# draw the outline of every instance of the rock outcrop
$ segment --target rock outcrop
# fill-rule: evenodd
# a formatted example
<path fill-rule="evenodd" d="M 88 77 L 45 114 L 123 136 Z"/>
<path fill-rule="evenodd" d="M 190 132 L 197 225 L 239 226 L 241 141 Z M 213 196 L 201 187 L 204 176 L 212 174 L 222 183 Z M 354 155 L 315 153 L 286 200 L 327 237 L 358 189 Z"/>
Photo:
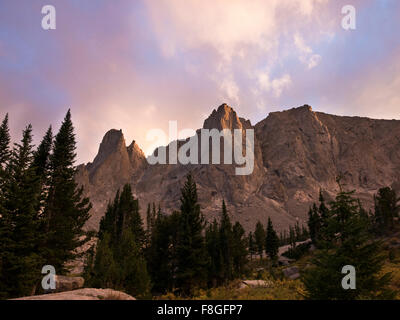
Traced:
<path fill-rule="evenodd" d="M 295 280 L 299 278 L 300 276 L 299 270 L 297 266 L 293 266 L 282 270 L 283 273 L 285 277 L 291 280 Z"/>
<path fill-rule="evenodd" d="M 85 288 L 71 291 L 33 296 L 23 297 L 11 300 L 137 300 L 128 294 L 110 289 L 103 289 Z"/>
<path fill-rule="evenodd" d="M 383 186 L 400 187 L 400 121 L 336 116 L 313 111 L 309 105 L 280 112 L 274 112 L 254 126 L 247 120 L 239 117 L 231 107 L 223 104 L 204 121 L 204 129 L 255 129 L 255 160 L 253 174 L 246 176 L 235 176 L 235 165 L 220 164 L 216 165 L 149 165 L 142 151 L 134 142 L 127 148 L 121 130 L 111 130 L 106 134 L 100 146 L 98 154 L 92 163 L 80 166 L 77 175 L 77 182 L 84 186 L 94 205 L 88 228 L 97 228 L 101 217 L 104 213 L 106 204 L 125 183 L 131 183 L 134 194 L 140 201 L 143 215 L 148 202 L 160 203 L 164 211 L 169 212 L 179 208 L 180 191 L 186 174 L 190 171 L 196 180 L 201 208 L 207 219 L 212 220 L 220 215 L 222 199 L 226 201 L 229 213 L 234 221 L 240 221 L 247 230 L 253 229 L 258 220 L 266 222 L 269 216 L 279 231 L 298 222 L 305 223 L 309 206 L 318 199 L 319 190 L 322 189 L 328 201 L 332 199 L 338 190 L 336 179 L 339 175 L 343 177 L 342 182 L 348 190 L 354 190 L 367 209 L 372 206 L 373 193 Z"/>
<path fill-rule="evenodd" d="M 66 276 L 56 275 L 55 277 L 55 281 L 56 287 L 55 292 L 63 292 L 70 291 L 82 288 L 84 284 L 84 278 L 80 277 L 76 277 Z"/>
<path fill-rule="evenodd" d="M 85 186 L 85 195 L 89 197 L 93 205 L 92 214 L 87 226 L 90 229 L 96 229 L 110 199 L 114 197 L 116 190 L 127 183 L 131 183 L 134 179 L 138 179 L 140 175 L 148 165 L 144 154 L 134 141 L 127 147 L 125 141 L 122 130 L 111 129 L 106 133 L 100 145 L 98 153 L 93 162 L 86 165 L 80 165 L 77 169 L 76 179 L 80 185 Z"/>
<path fill-rule="evenodd" d="M 258 288 L 256 287 L 262 288 L 266 288 L 274 286 L 272 285 L 274 284 L 270 281 L 260 280 L 242 280 L 239 286 L 239 289 L 252 288 Z"/>

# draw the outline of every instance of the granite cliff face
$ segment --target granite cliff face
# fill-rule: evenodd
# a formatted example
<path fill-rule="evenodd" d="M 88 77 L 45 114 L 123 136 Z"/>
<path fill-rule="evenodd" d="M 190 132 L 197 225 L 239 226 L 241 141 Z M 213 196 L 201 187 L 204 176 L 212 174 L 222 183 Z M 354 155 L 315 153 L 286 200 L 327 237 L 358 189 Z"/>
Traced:
<path fill-rule="evenodd" d="M 356 117 L 342 117 L 312 111 L 311 107 L 305 106 L 280 112 L 274 112 L 254 126 L 247 120 L 239 117 L 232 108 L 224 104 L 212 112 L 209 118 L 205 120 L 203 129 L 255 129 L 255 152 L 254 171 L 250 176 L 235 176 L 235 165 L 149 165 L 143 153 L 134 141 L 127 147 L 121 131 L 111 130 L 105 135 L 93 163 L 79 166 L 76 180 L 84 187 L 93 204 L 92 216 L 88 223 L 87 228 L 97 228 L 109 200 L 114 197 L 116 191 L 126 183 L 131 183 L 135 196 L 139 198 L 143 216 L 148 202 L 153 201 L 160 203 L 163 209 L 168 212 L 179 208 L 180 189 L 188 172 L 192 172 L 198 186 L 199 199 L 203 212 L 209 221 L 220 215 L 222 198 L 226 200 L 231 219 L 240 221 L 247 230 L 253 229 L 258 220 L 266 222 L 269 215 L 278 229 L 284 229 L 298 220 L 305 223 L 308 208 L 312 202 L 317 201 L 319 190 L 322 189 L 327 199 L 332 199 L 338 190 L 335 177 L 341 175 L 346 188 L 355 190 L 367 208 L 371 206 L 373 193 L 382 186 L 392 186 L 397 189 L 400 185 L 400 121 L 392 120 L 378 120 Z"/>

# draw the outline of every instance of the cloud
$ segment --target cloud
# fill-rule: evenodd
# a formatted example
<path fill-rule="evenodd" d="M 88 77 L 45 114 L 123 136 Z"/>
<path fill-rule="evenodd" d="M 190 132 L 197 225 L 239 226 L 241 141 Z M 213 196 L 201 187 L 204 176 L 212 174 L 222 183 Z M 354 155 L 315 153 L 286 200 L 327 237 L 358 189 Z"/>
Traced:
<path fill-rule="evenodd" d="M 260 70 L 260 60 L 264 58 L 269 70 L 282 64 L 284 60 L 294 50 L 289 46 L 282 46 L 288 35 L 295 30 L 303 30 L 310 27 L 310 22 L 318 23 L 313 17 L 314 11 L 327 3 L 327 0 L 256 0 L 252 1 L 230 0 L 223 0 L 211 2 L 196 0 L 191 1 L 181 0 L 161 0 L 156 3 L 151 1 L 146 3 L 158 43 L 166 59 L 179 59 L 184 62 L 186 57 L 200 51 L 206 57 L 209 76 L 217 85 L 221 95 L 235 103 L 242 101 L 240 97 L 244 94 L 238 83 L 243 81 L 243 77 L 248 77 L 247 81 L 254 78 L 254 74 L 258 74 Z M 289 87 L 292 81 L 291 75 L 287 71 L 280 77 L 270 80 L 269 75 L 258 77 L 258 82 L 265 92 L 270 92 L 274 97 L 279 97 L 284 89 Z M 313 53 L 311 48 L 298 41 L 297 45 L 301 46 L 302 61 L 310 70 L 318 65 L 321 59 L 319 55 Z M 191 61 L 191 68 L 196 69 Z"/>
<path fill-rule="evenodd" d="M 274 9 L 279 1 L 275 0 L 269 1 L 269 5 L 265 7 L 265 1 L 253 1 L 249 2 L 236 0 L 208 2 L 196 0 L 191 1 L 179 0 L 173 1 L 161 0 L 156 3 L 149 1 L 147 5 L 163 51 L 168 55 L 175 53 L 179 50 L 188 50 L 208 46 L 212 47 L 224 60 L 229 61 L 234 55 L 240 45 L 247 44 L 264 43 L 263 38 L 272 35 L 276 27 L 274 16 Z"/>
<path fill-rule="evenodd" d="M 279 15 L 279 11 L 285 10 L 287 18 L 291 19 L 297 17 L 296 21 L 301 22 L 306 17 L 310 16 L 318 5 L 325 4 L 327 0 L 255 0 L 251 1 L 233 0 L 223 0 L 211 2 L 196 0 L 189 1 L 183 0 L 162 0 L 155 2 L 150 1 L 146 3 L 161 46 L 168 56 L 175 54 L 180 50 L 188 50 L 208 46 L 216 50 L 222 58 L 228 61 L 245 46 L 256 45 L 268 51 L 271 40 L 278 38 L 280 33 L 285 30 L 281 26 L 286 22 Z"/>
<path fill-rule="evenodd" d="M 271 91 L 276 98 L 280 97 L 282 93 L 282 91 L 290 86 L 292 81 L 290 75 L 286 74 L 280 77 L 281 78 L 277 78 L 270 80 L 269 72 L 260 72 L 258 75 L 258 82 L 260 89 L 269 92 Z"/>
<path fill-rule="evenodd" d="M 306 65 L 308 69 L 311 69 L 317 66 L 320 62 L 322 58 L 319 54 L 314 54 L 312 49 L 308 46 L 305 44 L 304 40 L 300 34 L 296 33 L 294 36 L 294 43 L 296 47 L 300 53 L 299 60 Z"/>
<path fill-rule="evenodd" d="M 226 97 L 232 102 L 237 105 L 240 102 L 239 97 L 239 89 L 237 85 L 233 79 L 232 78 L 228 78 L 223 80 L 220 86 L 220 88 L 223 92 L 224 93 L 223 97 L 220 98 L 223 100 L 225 96 Z"/>

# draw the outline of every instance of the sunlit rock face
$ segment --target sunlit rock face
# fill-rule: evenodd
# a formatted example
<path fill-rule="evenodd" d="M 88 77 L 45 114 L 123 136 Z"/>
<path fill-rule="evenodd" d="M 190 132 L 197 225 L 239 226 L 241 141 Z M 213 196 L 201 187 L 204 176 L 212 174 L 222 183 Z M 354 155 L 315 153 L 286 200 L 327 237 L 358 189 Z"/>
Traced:
<path fill-rule="evenodd" d="M 280 112 L 273 112 L 254 126 L 247 120 L 239 117 L 233 109 L 224 103 L 210 114 L 204 122 L 203 129 L 254 129 L 255 133 L 254 148 L 255 160 L 253 173 L 247 176 L 235 176 L 235 164 L 201 165 L 149 165 L 139 146 L 134 142 L 126 146 L 122 131 L 113 129 L 106 133 L 100 146 L 98 154 L 92 163 L 79 166 L 76 178 L 78 183 L 84 186 L 86 194 L 90 196 L 93 206 L 87 228 L 96 229 L 108 202 L 125 183 L 131 183 L 134 194 L 139 200 L 143 217 L 148 203 L 153 202 L 159 203 L 166 213 L 179 209 L 180 189 L 188 172 L 192 172 L 197 184 L 200 204 L 207 221 L 220 217 L 222 199 L 225 199 L 232 220 L 241 222 L 247 230 L 253 229 L 259 219 L 265 224 L 269 216 L 279 231 L 298 222 L 302 223 L 306 221 L 309 206 L 318 199 L 320 189 L 328 201 L 332 199 L 338 190 L 337 177 L 342 176 L 342 183 L 347 190 L 355 190 L 367 209 L 372 206 L 373 193 L 382 186 L 392 186 L 398 189 L 400 185 L 400 121 L 336 116 L 313 111 L 309 105 Z"/>

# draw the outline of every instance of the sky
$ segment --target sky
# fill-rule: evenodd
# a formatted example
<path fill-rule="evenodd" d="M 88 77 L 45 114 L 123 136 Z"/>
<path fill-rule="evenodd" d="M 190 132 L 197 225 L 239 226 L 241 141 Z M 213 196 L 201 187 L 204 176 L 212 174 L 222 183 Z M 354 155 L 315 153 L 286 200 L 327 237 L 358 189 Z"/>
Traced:
<path fill-rule="evenodd" d="M 159 128 L 168 132 L 168 121 L 177 120 L 179 130 L 187 128 L 199 129 L 213 109 L 224 103 L 233 107 L 239 116 L 249 119 L 254 124 L 263 119 L 271 112 L 309 104 L 313 110 L 335 114 L 400 120 L 400 1 L 395 0 L 160 0 L 0 0 L 0 118 L 9 113 L 11 134 L 14 141 L 19 140 L 24 127 L 31 122 L 35 135 L 34 140 L 37 145 L 50 124 L 56 132 L 66 112 L 70 107 L 76 131 L 78 163 L 92 161 L 96 154 L 103 135 L 111 128 L 122 129 L 128 145 L 134 139 L 147 154 L 152 141 L 147 141 L 146 134 L 151 129 Z M 56 30 L 42 29 L 42 8 L 46 5 L 53 5 L 56 10 Z M 342 8 L 351 4 L 356 10 L 356 30 L 345 30 L 342 26 Z"/>

